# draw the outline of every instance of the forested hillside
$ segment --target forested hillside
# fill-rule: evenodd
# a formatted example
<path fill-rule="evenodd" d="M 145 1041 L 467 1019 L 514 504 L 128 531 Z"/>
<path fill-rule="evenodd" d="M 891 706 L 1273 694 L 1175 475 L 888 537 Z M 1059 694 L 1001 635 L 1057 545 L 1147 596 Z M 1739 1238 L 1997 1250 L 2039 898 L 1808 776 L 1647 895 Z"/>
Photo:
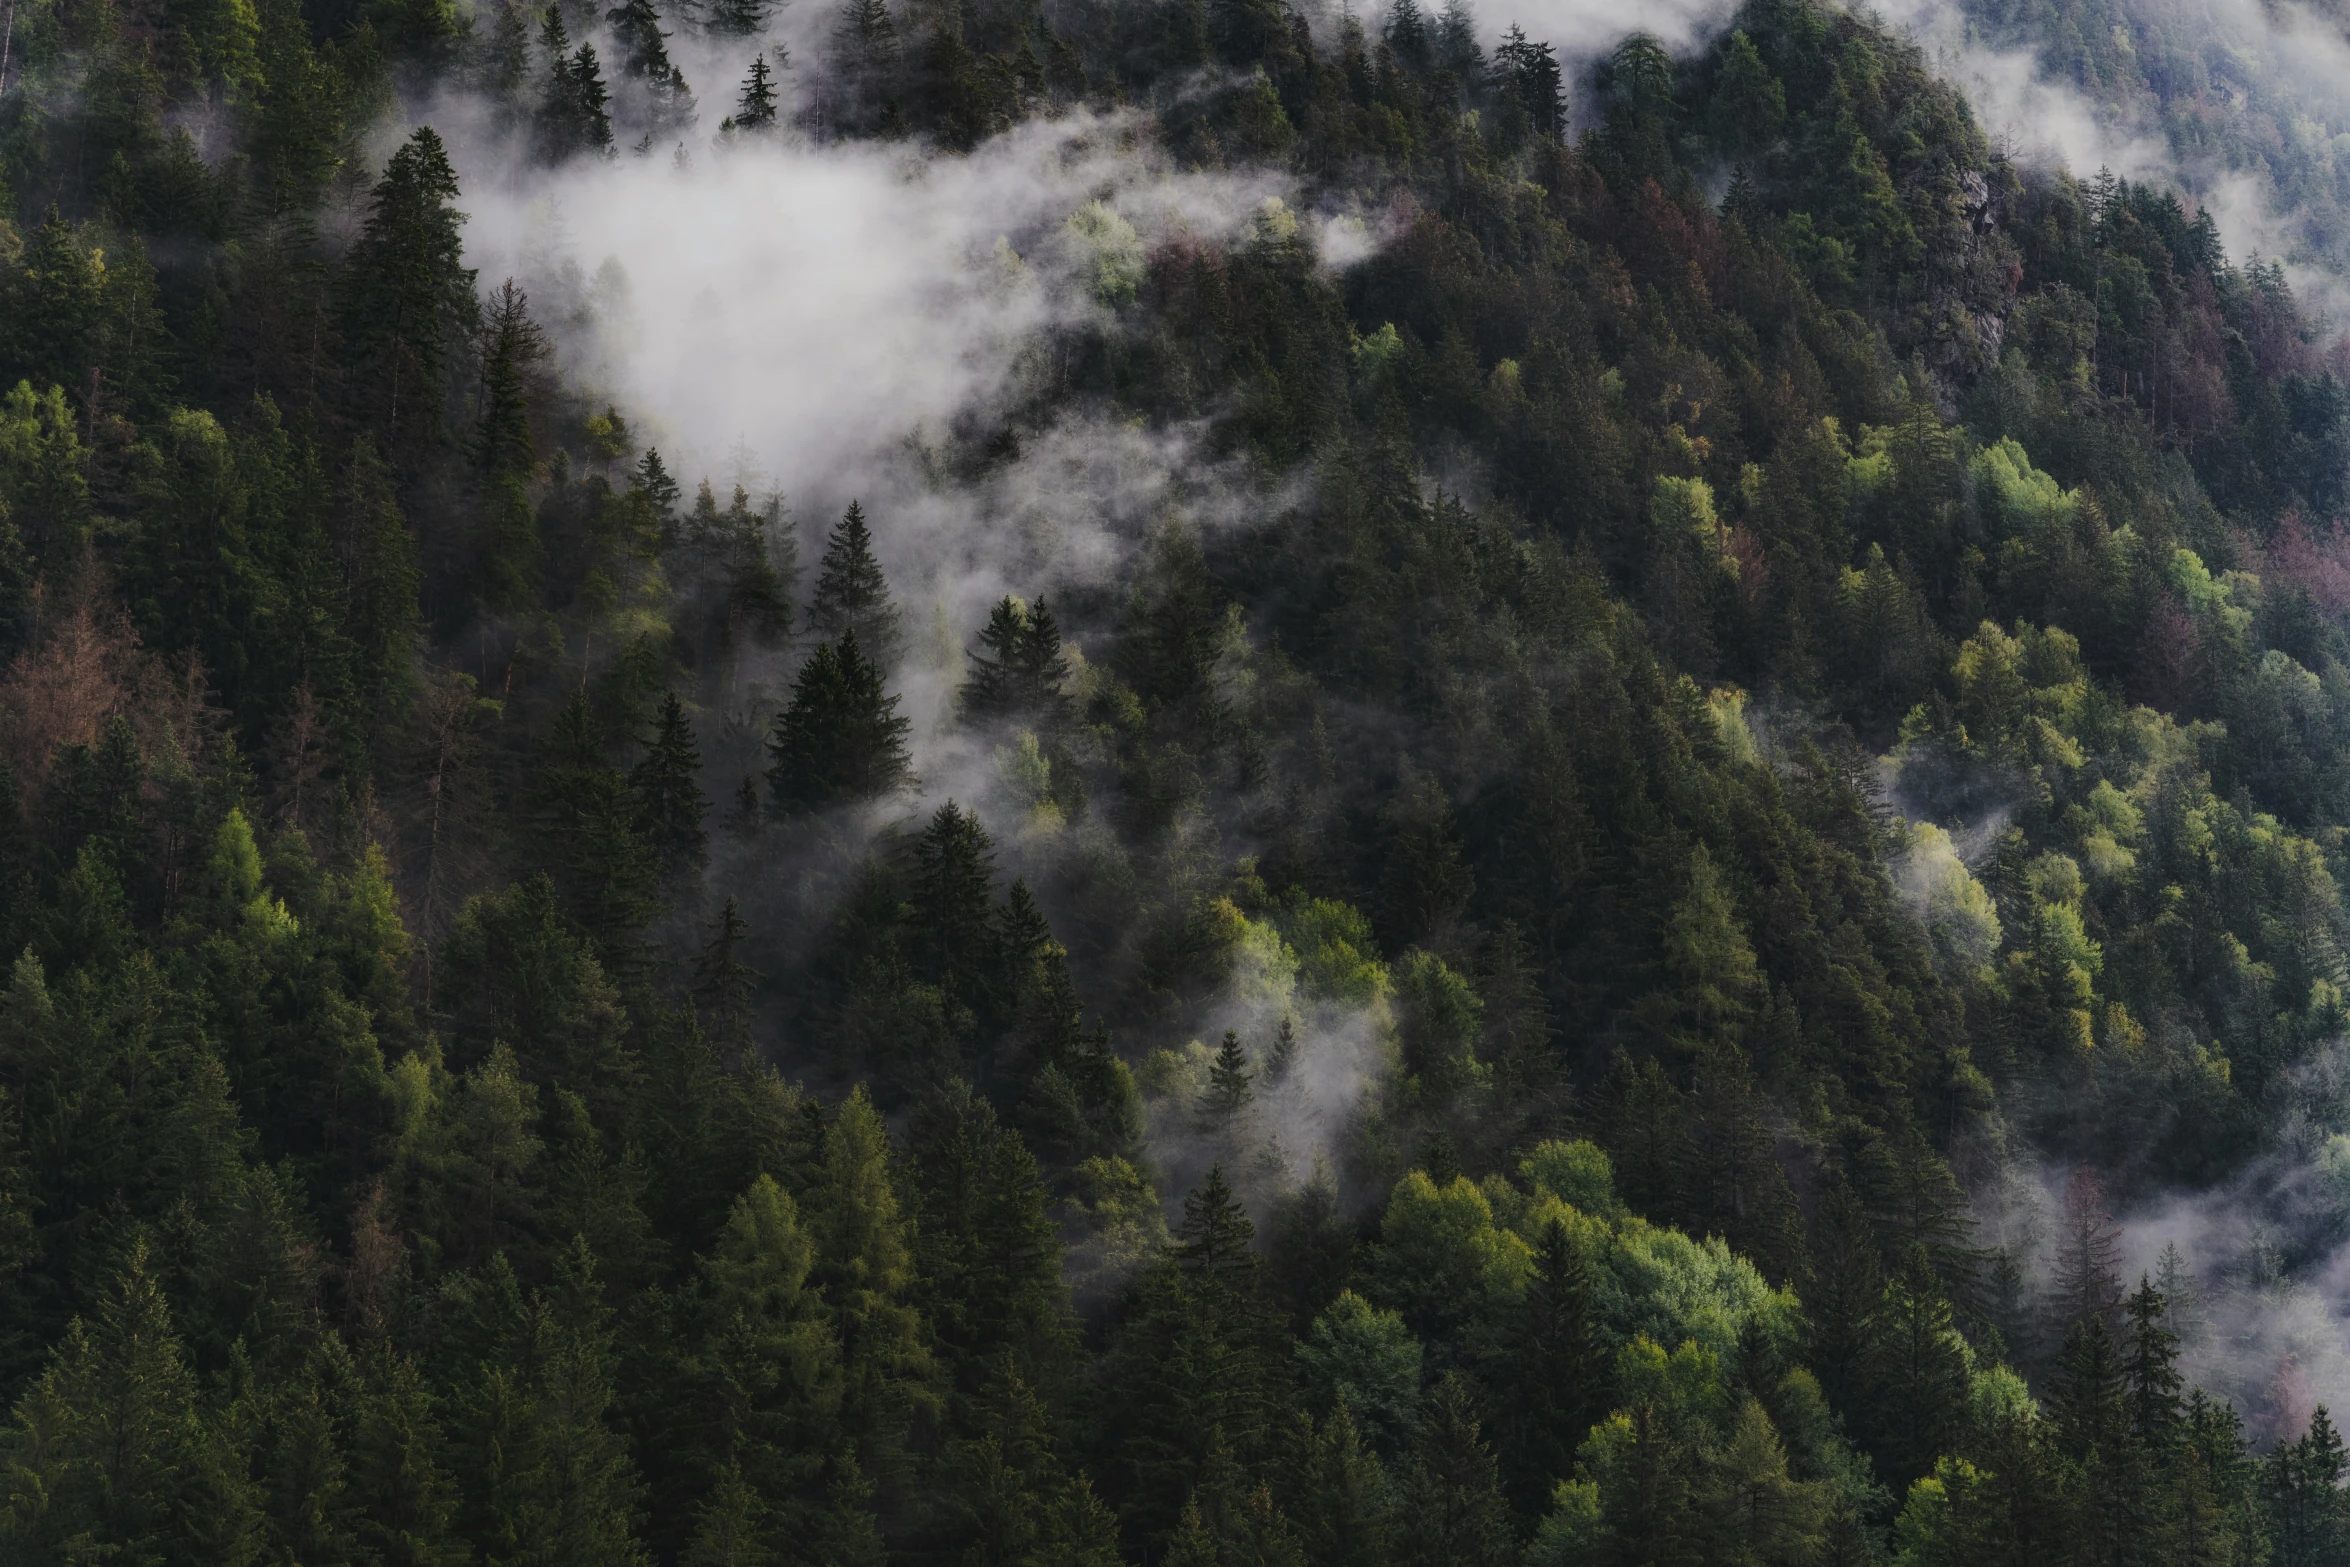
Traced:
<path fill-rule="evenodd" d="M 2338 1318 L 2285 1342 L 2240 1318 L 2327 1284 L 2350 1220 L 2344 859 L 2350 852 L 2350 345 L 2169 191 L 2007 163 L 1912 44 L 1819 0 L 1753 0 L 1686 58 L 1637 33 L 1585 63 L 1493 15 L 1295 11 L 1274 0 L 801 0 L 456 9 L 444 0 L 0 0 L 0 1404 L 0 1560 L 19 1563 L 1389 1565 L 2331 1563 L 2350 1559 Z M 982 221 L 954 288 L 1018 321 L 970 395 L 802 468 L 613 390 L 616 302 L 659 281 L 468 248 L 544 191 L 666 179 L 727 237 L 819 220 L 731 207 L 729 169 L 879 167 L 915 211 L 1017 143 L 1085 172 L 1043 222 Z M 2111 1217 L 2181 1191 L 2244 1204 L 2245 1261 L 2146 1247 Z M 907 385 L 981 350 L 865 322 L 874 385 Z M 741 349 L 779 387 L 814 372 L 787 336 Z M 1041 520 L 1084 472 L 1085 559 Z M 704 293 L 687 313 L 753 322 L 761 301 Z"/>

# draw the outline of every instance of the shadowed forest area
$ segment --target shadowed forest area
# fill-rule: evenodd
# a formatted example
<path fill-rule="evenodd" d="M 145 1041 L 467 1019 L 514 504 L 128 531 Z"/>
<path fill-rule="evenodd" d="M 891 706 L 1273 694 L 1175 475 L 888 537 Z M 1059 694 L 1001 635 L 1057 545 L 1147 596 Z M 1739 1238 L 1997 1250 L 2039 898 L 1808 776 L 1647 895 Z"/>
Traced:
<path fill-rule="evenodd" d="M 2326 1409 L 2343 1343 L 2247 1335 L 2240 1312 L 2326 1297 L 2349 1234 L 2350 340 L 2165 188 L 2008 162 L 1913 44 L 1824 0 L 1751 0 L 1686 55 L 1636 31 L 1584 62 L 1495 14 L 1297 10 L 1272 0 L 679 0 L 458 9 L 445 0 L 0 0 L 0 1365 L 0 1561 L 32 1563 L 881 1567 L 2350 1563 L 2350 1456 Z M 1157 229 L 1107 187 L 969 264 L 978 289 L 1045 291 L 987 393 L 893 449 L 891 486 L 835 507 L 821 473 L 765 474 L 582 369 L 602 280 L 557 300 L 482 267 L 467 234 L 550 178 L 666 169 L 723 216 L 725 170 L 890 153 L 916 193 L 1037 133 L 1250 198 L 1225 224 Z M 1013 551 L 996 511 L 1079 431 L 1164 449 L 1191 504 L 1138 500 L 1098 570 Z M 2213 1265 L 2115 1223 L 2183 1193 L 2238 1205 L 2252 1260 Z M 928 552 L 948 515 L 985 556 L 1044 562 L 974 615 Z"/>

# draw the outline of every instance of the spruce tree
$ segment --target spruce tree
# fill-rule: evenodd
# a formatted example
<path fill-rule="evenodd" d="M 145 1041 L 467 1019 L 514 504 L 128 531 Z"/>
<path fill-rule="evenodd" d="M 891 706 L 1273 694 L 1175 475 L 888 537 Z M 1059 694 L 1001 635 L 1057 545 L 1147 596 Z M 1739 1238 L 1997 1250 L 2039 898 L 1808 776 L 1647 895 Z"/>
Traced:
<path fill-rule="evenodd" d="M 1070 675 L 1057 624 L 1043 598 L 1031 607 L 1007 596 L 994 606 L 980 636 L 981 651 L 970 654 L 970 671 L 958 697 L 965 715 L 977 722 L 1005 717 L 1044 722 L 1062 717 L 1068 702 L 1061 689 Z"/>
<path fill-rule="evenodd" d="M 533 827 L 568 911 L 593 935 L 606 967 L 634 965 L 637 935 L 660 909 L 660 860 L 647 831 L 655 826 L 643 797 L 623 774 L 604 760 L 601 729 L 577 692 L 552 724 L 531 798 Z"/>
<path fill-rule="evenodd" d="M 667 34 L 660 28 L 660 15 L 652 0 L 622 0 L 604 13 L 620 51 L 620 67 L 623 77 L 636 85 L 643 98 L 641 108 L 648 135 L 665 134 L 693 123 L 694 99 L 681 73 L 669 58 L 666 47 Z"/>
<path fill-rule="evenodd" d="M 632 488 L 644 494 L 653 507 L 664 541 L 669 540 L 677 526 L 677 508 L 681 492 L 679 485 L 669 472 L 657 449 L 649 445 L 639 459 L 630 481 Z"/>
<path fill-rule="evenodd" d="M 810 628 L 821 638 L 837 641 L 851 636 L 880 669 L 894 668 L 902 649 L 901 617 L 889 597 L 886 581 L 872 552 L 870 532 L 859 504 L 852 500 L 839 525 L 828 538 L 809 614 Z"/>
<path fill-rule="evenodd" d="M 351 385 L 367 421 L 382 433 L 388 450 L 405 453 L 413 441 L 437 437 L 443 422 L 450 366 L 477 317 L 473 270 L 463 267 L 459 229 L 466 218 L 453 207 L 460 190 L 443 143 L 430 126 L 420 126 L 394 153 L 372 191 L 362 232 L 346 263 L 342 281 L 342 333 L 351 368 Z"/>
<path fill-rule="evenodd" d="M 1557 1478 L 1571 1472 L 1575 1451 L 1608 1404 L 1608 1355 L 1593 1315 L 1589 1271 L 1563 1221 L 1553 1217 L 1540 1234 L 1517 1318 L 1495 1347 L 1486 1374 L 1502 1413 L 1497 1423 L 1507 1487 L 1520 1516 L 1537 1516 L 1548 1507 Z"/>
<path fill-rule="evenodd" d="M 973 1013 L 994 1012 L 999 984 L 997 931 L 993 902 L 994 866 L 991 841 L 976 816 L 948 800 L 935 812 L 915 845 L 909 905 L 913 952 L 922 974 L 951 999 Z"/>
<path fill-rule="evenodd" d="M 743 38 L 760 36 L 766 30 L 774 7 L 773 0 L 712 0 L 708 27 L 711 32 L 720 36 Z M 781 45 L 774 46 L 779 69 L 787 64 L 788 59 Z"/>
<path fill-rule="evenodd" d="M 766 57 L 763 53 L 755 57 L 741 90 L 731 124 L 739 131 L 756 134 L 771 130 L 776 122 L 776 97 Z"/>
<path fill-rule="evenodd" d="M 529 315 L 527 295 L 509 277 L 490 299 L 481 324 L 481 414 L 473 445 L 476 462 L 490 475 L 530 475 L 536 464 L 536 449 L 529 418 L 530 378 L 548 351 L 543 331 Z"/>
<path fill-rule="evenodd" d="M 1517 1544 L 1500 1490 L 1495 1456 L 1482 1438 L 1469 1390 L 1457 1374 L 1441 1376 L 1429 1397 L 1419 1439 L 1402 1485 L 1400 1560 L 1414 1567 L 1502 1567 L 1519 1561 Z"/>
<path fill-rule="evenodd" d="M 2128 1396 L 2130 1430 L 2133 1440 L 2151 1453 L 2167 1454 L 2180 1436 L 2182 1379 L 2177 1368 L 2178 1339 L 2168 1326 L 2168 1301 L 2144 1274 L 2139 1287 L 2125 1301 L 2127 1332 L 2123 1370 Z"/>
<path fill-rule="evenodd" d="M 904 742 L 911 723 L 897 714 L 898 698 L 884 693 L 881 667 L 866 657 L 853 630 L 844 632 L 839 645 L 821 644 L 796 676 L 791 702 L 777 720 L 769 742 L 771 761 L 768 776 L 776 815 L 790 819 L 891 794 L 911 784 L 912 773 Z"/>
<path fill-rule="evenodd" d="M 703 1023 L 712 1040 L 740 1060 L 751 1050 L 750 996 L 757 976 L 741 956 L 748 928 L 739 911 L 736 899 L 731 895 L 725 900 L 716 929 L 695 962 L 692 994 Z"/>
<path fill-rule="evenodd" d="M 1046 1192 L 1038 1167 L 1016 1132 L 1000 1125 L 989 1103 L 955 1082 L 920 1113 L 915 1124 L 910 1163 L 917 1213 L 917 1276 L 924 1315 L 938 1341 L 952 1389 L 964 1400 L 981 1397 L 984 1386 L 1008 1376 L 1047 1399 L 1070 1394 L 1076 1344 L 1061 1269 L 1061 1239 L 1046 1211 Z"/>
<path fill-rule="evenodd" d="M 1232 1134 L 1255 1097 L 1252 1085 L 1254 1077 L 1235 1030 L 1226 1030 L 1210 1069 L 1208 1081 L 1199 1106 L 1199 1117 L 1204 1129 L 1213 1134 L 1227 1136 Z"/>
<path fill-rule="evenodd" d="M 700 872 L 707 860 L 707 835 L 703 824 L 708 805 L 696 782 L 701 761 L 694 734 L 675 691 L 666 693 L 656 721 L 656 730 L 628 780 L 638 802 L 638 828 L 660 861 L 664 882 L 675 889 Z"/>

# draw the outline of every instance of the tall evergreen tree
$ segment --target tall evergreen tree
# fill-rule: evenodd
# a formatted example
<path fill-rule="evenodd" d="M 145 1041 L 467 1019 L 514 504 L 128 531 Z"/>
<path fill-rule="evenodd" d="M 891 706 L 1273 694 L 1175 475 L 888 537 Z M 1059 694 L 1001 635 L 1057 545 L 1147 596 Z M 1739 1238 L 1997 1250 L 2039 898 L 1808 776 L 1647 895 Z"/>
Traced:
<path fill-rule="evenodd" d="M 864 655 L 853 630 L 844 632 L 839 645 L 821 644 L 796 676 L 791 702 L 777 720 L 768 744 L 772 761 L 768 774 L 776 814 L 790 819 L 883 796 L 908 786 L 913 778 L 904 742 L 911 723 L 897 714 L 897 697 L 885 694 L 881 667 Z"/>
<path fill-rule="evenodd" d="M 368 422 L 382 433 L 388 450 L 401 453 L 440 434 L 458 345 L 473 328 L 478 315 L 473 271 L 463 266 L 459 229 L 466 218 L 453 207 L 460 189 L 443 144 L 430 126 L 420 126 L 394 153 L 373 188 L 362 232 L 346 263 L 342 281 L 341 331 L 352 361 L 352 389 Z"/>
<path fill-rule="evenodd" d="M 701 871 L 707 860 L 707 835 L 703 824 L 708 805 L 696 782 L 701 760 L 694 733 L 675 691 L 666 693 L 644 755 L 630 773 L 629 782 L 637 800 L 639 829 L 660 861 L 664 883 L 677 890 Z"/>
<path fill-rule="evenodd" d="M 776 123 L 776 96 L 766 55 L 762 53 L 755 57 L 740 90 L 736 108 L 729 122 L 738 131 L 754 134 L 770 131 Z"/>
<path fill-rule="evenodd" d="M 981 650 L 970 655 L 970 672 L 960 692 L 961 708 L 974 721 L 1013 717 L 1035 722 L 1061 718 L 1068 704 L 1062 689 L 1071 673 L 1057 623 L 1043 598 L 1031 606 L 1007 597 L 994 606 L 980 636 Z"/>
<path fill-rule="evenodd" d="M 604 14 L 619 50 L 621 75 L 642 93 L 641 113 L 648 135 L 663 135 L 692 125 L 694 115 L 693 97 L 680 70 L 671 62 L 665 45 L 668 35 L 660 27 L 660 14 L 651 0 L 621 0 Z"/>
<path fill-rule="evenodd" d="M 1518 1318 L 1493 1349 L 1486 1375 L 1501 1414 L 1496 1427 L 1508 1490 L 1520 1516 L 1537 1515 L 1548 1507 L 1557 1479 L 1571 1472 L 1574 1453 L 1608 1404 L 1608 1356 L 1593 1315 L 1590 1272 L 1563 1221 L 1554 1218 L 1541 1230 Z"/>
<path fill-rule="evenodd" d="M 828 538 L 809 614 L 810 628 L 819 636 L 835 642 L 852 636 L 876 665 L 885 670 L 895 667 L 902 649 L 901 621 L 871 547 L 871 535 L 859 503 L 852 501 L 838 526 Z"/>

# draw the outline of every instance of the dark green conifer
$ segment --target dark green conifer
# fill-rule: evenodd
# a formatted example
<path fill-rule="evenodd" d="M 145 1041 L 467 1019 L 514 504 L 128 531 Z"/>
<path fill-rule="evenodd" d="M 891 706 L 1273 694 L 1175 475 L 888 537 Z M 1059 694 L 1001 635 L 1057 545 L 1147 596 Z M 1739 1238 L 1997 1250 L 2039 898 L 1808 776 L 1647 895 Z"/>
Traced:
<path fill-rule="evenodd" d="M 460 343 L 478 319 L 473 270 L 463 267 L 459 229 L 466 218 L 454 207 L 459 185 L 441 140 L 430 126 L 420 126 L 394 153 L 371 193 L 366 220 L 343 272 L 341 324 L 351 370 L 351 385 L 366 417 L 393 452 L 405 452 L 410 441 L 436 437 L 442 429 L 449 371 Z"/>
<path fill-rule="evenodd" d="M 776 814 L 789 819 L 884 796 L 907 786 L 913 777 L 904 742 L 911 723 L 897 714 L 897 697 L 885 694 L 881 669 L 864 655 L 853 630 L 843 632 L 839 645 L 821 644 L 796 677 L 791 702 L 778 718 L 768 744 L 772 760 L 768 775 Z"/>
<path fill-rule="evenodd" d="M 764 53 L 755 57 L 742 87 L 731 122 L 735 129 L 749 134 L 771 130 L 776 121 L 776 97 L 766 57 Z"/>
<path fill-rule="evenodd" d="M 674 888 L 699 872 L 707 861 L 707 836 L 703 824 L 708 805 L 697 784 L 701 758 L 692 727 L 684 714 L 682 701 L 673 691 L 666 693 L 656 721 L 656 729 L 628 781 L 638 800 L 638 827 L 660 861 L 664 881 Z"/>
<path fill-rule="evenodd" d="M 810 627 L 817 636 L 836 641 L 852 634 L 867 656 L 884 671 L 895 666 L 902 647 L 901 616 L 891 601 L 883 574 L 872 552 L 871 536 L 859 503 L 852 501 L 838 526 L 828 538 L 809 614 Z"/>

